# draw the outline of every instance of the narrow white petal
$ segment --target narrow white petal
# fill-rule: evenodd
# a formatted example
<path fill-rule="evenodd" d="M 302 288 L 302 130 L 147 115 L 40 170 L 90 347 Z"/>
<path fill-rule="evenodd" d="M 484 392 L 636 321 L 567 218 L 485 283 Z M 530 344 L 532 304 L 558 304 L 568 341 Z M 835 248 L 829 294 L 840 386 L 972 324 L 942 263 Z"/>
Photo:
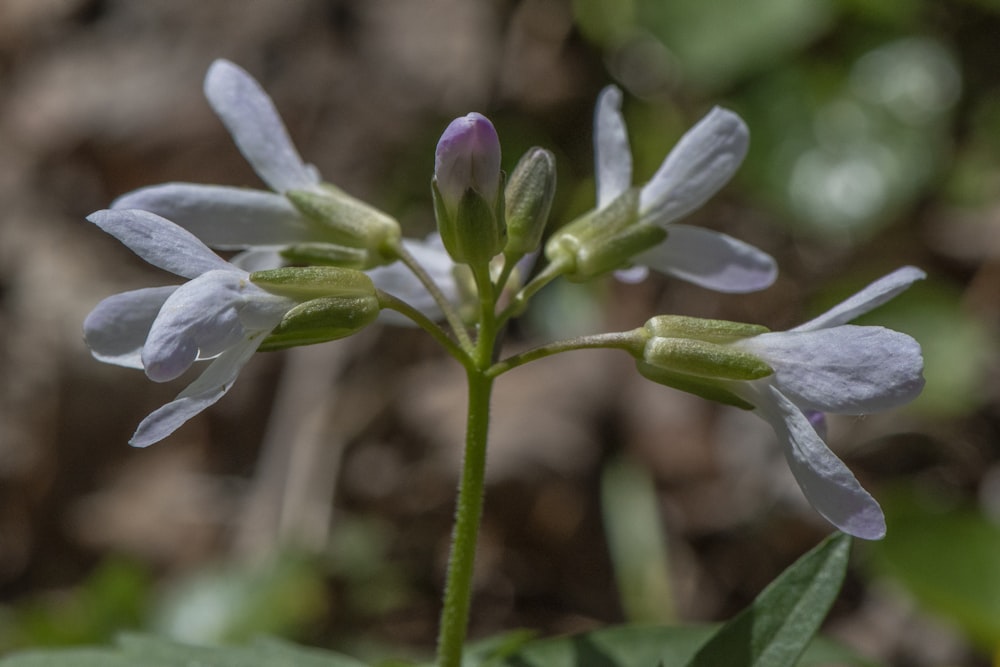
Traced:
<path fill-rule="evenodd" d="M 286 261 L 280 253 L 286 246 L 277 245 L 275 246 L 255 246 L 237 254 L 230 258 L 230 263 L 239 268 L 250 273 L 257 271 L 275 269 L 286 265 Z"/>
<path fill-rule="evenodd" d="M 242 368 L 253 355 L 266 336 L 266 332 L 260 332 L 231 347 L 214 360 L 199 377 L 171 402 L 161 407 L 149 415 L 141 422 L 129 443 L 136 447 L 146 447 L 167 437 L 187 421 L 216 402 L 229 390 Z"/>
<path fill-rule="evenodd" d="M 84 321 L 84 332 L 85 340 L 94 357 L 100 361 L 126 367 L 139 369 L 143 368 L 140 354 L 152 324 L 163 304 L 179 286 L 167 286 L 135 290 L 114 295 L 103 300 L 94 308 Z"/>
<path fill-rule="evenodd" d="M 777 277 L 777 265 L 772 257 L 755 247 L 726 235 L 707 229 L 683 225 L 670 225 L 667 239 L 657 246 L 635 257 L 634 262 L 712 290 L 728 293 L 746 293 L 763 289 L 771 285 Z"/>
<path fill-rule="evenodd" d="M 821 439 L 800 409 L 772 385 L 762 384 L 754 400 L 758 414 L 771 424 L 783 446 L 786 459 L 795 478 L 806 497 L 815 509 L 842 532 L 864 539 L 873 540 L 884 538 L 886 529 L 884 516 L 877 502 L 860 484 L 854 475 Z"/>
<path fill-rule="evenodd" d="M 278 193 L 293 189 L 307 189 L 319 182 L 316 171 L 302 161 L 271 99 L 261 87 L 245 70 L 226 60 L 217 60 L 210 67 L 204 83 L 204 92 L 210 104 L 229 131 L 240 151 L 265 183 Z"/>
<path fill-rule="evenodd" d="M 926 277 L 926 273 L 915 267 L 907 266 L 899 269 L 878 280 L 816 318 L 796 327 L 791 331 L 809 331 L 842 325 L 863 314 L 868 312 L 885 303 L 910 287 L 913 283 Z"/>
<path fill-rule="evenodd" d="M 733 112 L 716 107 L 681 138 L 652 178 L 641 190 L 639 214 L 653 224 L 665 225 L 684 216 L 702 205 L 731 179 L 744 159 L 749 145 L 749 132 L 744 122 Z"/>
<path fill-rule="evenodd" d="M 622 93 L 616 86 L 607 86 L 601 93 L 598 99 L 594 122 L 597 199 L 597 209 L 602 208 L 628 189 L 632 182 L 632 158 L 628 142 L 627 131 L 621 112 Z"/>
<path fill-rule="evenodd" d="M 146 211 L 128 209 L 124 210 L 104 210 L 93 213 L 86 218 L 116 238 L 143 259 L 153 265 L 186 278 L 193 278 L 212 270 L 233 270 L 231 266 L 192 234 L 167 219 Z"/>
<path fill-rule="evenodd" d="M 775 369 L 772 379 L 782 392 L 803 408 L 835 413 L 862 414 L 894 408 L 913 400 L 920 392 L 925 382 L 922 375 L 923 363 L 920 345 L 908 335 L 881 327 L 844 325 L 816 331 L 766 333 L 733 344 L 759 356 Z"/>
<path fill-rule="evenodd" d="M 123 195 L 112 203 L 112 209 L 142 209 L 167 218 L 189 231 L 209 246 L 218 249 L 240 249 L 256 245 L 287 244 L 317 240 L 314 229 L 285 196 L 268 191 L 243 188 L 185 183 L 168 183 L 139 189 Z"/>
<path fill-rule="evenodd" d="M 615 278 L 621 282 L 628 284 L 637 284 L 642 282 L 647 278 L 649 271 L 648 267 L 640 264 L 627 268 L 614 271 Z"/>

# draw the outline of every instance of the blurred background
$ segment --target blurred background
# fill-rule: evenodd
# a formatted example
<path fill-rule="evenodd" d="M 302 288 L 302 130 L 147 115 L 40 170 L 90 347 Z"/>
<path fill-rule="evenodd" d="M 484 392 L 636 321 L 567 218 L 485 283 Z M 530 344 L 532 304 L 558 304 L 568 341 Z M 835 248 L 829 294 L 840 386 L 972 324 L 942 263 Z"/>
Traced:
<path fill-rule="evenodd" d="M 398 217 L 411 237 L 433 229 L 429 189 L 435 141 L 450 119 L 474 110 L 489 114 L 500 132 L 507 170 L 533 144 L 557 154 L 560 181 L 552 224 L 562 224 L 593 206 L 592 110 L 598 90 L 612 81 L 622 87 L 639 183 L 650 177 L 677 138 L 715 103 L 737 110 L 751 127 L 751 152 L 735 181 L 688 221 L 725 231 L 776 256 L 782 273 L 773 288 L 751 296 L 720 295 L 656 276 L 635 287 L 608 282 L 549 286 L 509 336 L 508 350 L 571 334 L 633 328 L 659 312 L 715 317 L 789 328 L 901 264 L 920 265 L 930 278 L 864 319 L 910 333 L 924 345 L 927 387 L 920 399 L 903 411 L 831 421 L 829 442 L 886 508 L 890 535 L 881 543 L 857 544 L 847 583 L 825 626 L 828 635 L 885 665 L 988 665 L 1000 644 L 1000 420 L 997 335 L 1000 323 L 1000 3 L 995 0 L 354 0 L 0 0 L 0 653 L 19 647 L 105 642 L 123 629 L 154 631 L 191 642 L 240 641 L 264 632 L 364 656 L 422 657 L 433 649 L 462 440 L 465 383 L 460 369 L 419 330 L 373 328 L 342 342 L 255 357 L 227 397 L 160 445 L 134 451 L 126 442 L 142 417 L 178 393 L 186 381 L 154 386 L 139 372 L 98 364 L 82 343 L 81 320 L 99 300 L 117 291 L 171 282 L 83 220 L 128 190 L 166 180 L 261 186 L 205 102 L 200 83 L 212 59 L 227 57 L 250 71 L 273 96 L 303 157 L 327 179 Z M 554 635 L 627 621 L 706 622 L 731 617 L 785 567 L 830 531 L 795 487 L 770 428 L 753 416 L 641 380 L 627 355 L 587 351 L 562 355 L 517 370 L 499 380 L 495 401 L 488 492 L 471 625 L 473 638 L 526 626 Z"/>

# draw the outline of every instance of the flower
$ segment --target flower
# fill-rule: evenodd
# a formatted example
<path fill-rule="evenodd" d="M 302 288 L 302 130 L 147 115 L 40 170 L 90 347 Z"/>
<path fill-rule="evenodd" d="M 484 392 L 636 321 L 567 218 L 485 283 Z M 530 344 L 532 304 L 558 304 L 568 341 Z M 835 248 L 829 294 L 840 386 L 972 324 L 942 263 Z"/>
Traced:
<path fill-rule="evenodd" d="M 200 359 L 213 359 L 204 372 L 172 401 L 153 412 L 141 422 L 130 443 L 141 448 L 163 439 L 192 417 L 216 402 L 227 392 L 245 364 L 273 330 L 304 301 L 267 291 L 254 284 L 249 273 L 215 255 L 196 237 L 170 221 L 149 212 L 136 210 L 112 210 L 94 213 L 87 218 L 151 264 L 190 280 L 183 285 L 141 289 L 114 295 L 101 301 L 84 321 L 85 340 L 97 359 L 122 366 L 143 369 L 151 380 L 162 383 L 177 378 Z"/>
<path fill-rule="evenodd" d="M 607 227 L 612 237 L 606 238 L 599 232 L 581 229 L 579 235 L 588 252 L 617 254 L 609 260 L 618 269 L 631 262 L 632 268 L 616 271 L 617 278 L 629 282 L 638 282 L 646 277 L 647 267 L 716 291 L 738 293 L 760 290 L 770 285 L 777 276 L 776 262 L 770 256 L 755 247 L 718 232 L 673 223 L 701 206 L 730 180 L 746 155 L 749 139 L 748 128 L 735 113 L 716 107 L 681 138 L 648 183 L 632 194 L 632 159 L 625 125 L 620 110 L 622 94 L 618 87 L 608 86 L 599 96 L 595 116 L 595 142 L 597 207 L 586 224 Z M 574 252 L 581 241 L 571 240 L 568 245 Z M 608 261 L 594 262 L 602 270 Z M 572 225 L 564 228 L 569 235 L 574 233 Z M 556 249 L 552 242 L 546 252 Z"/>
<path fill-rule="evenodd" d="M 657 325 L 648 323 L 646 329 L 654 331 L 639 370 L 651 379 L 723 401 L 751 408 L 774 428 L 795 479 L 814 508 L 841 531 L 865 539 L 879 539 L 885 535 L 885 520 L 879 505 L 823 440 L 824 413 L 863 414 L 895 408 L 913 400 L 923 388 L 923 361 L 919 344 L 911 336 L 882 327 L 848 325 L 849 321 L 892 298 L 926 275 L 915 267 L 904 267 L 878 280 L 819 317 L 786 332 L 765 332 L 716 344 L 697 341 L 704 349 L 702 369 L 713 363 L 718 369 L 727 366 L 727 355 L 733 355 L 733 371 L 715 371 L 712 377 L 676 373 L 676 364 L 663 355 L 667 347 L 656 334 Z M 757 360 L 763 367 L 746 363 L 745 359 Z M 742 372 L 746 380 L 734 379 Z"/>
<path fill-rule="evenodd" d="M 398 224 L 394 220 L 322 182 L 317 169 L 301 159 L 270 97 L 246 71 L 229 61 L 219 59 L 210 66 L 203 85 L 206 98 L 231 135 L 238 148 L 270 190 L 176 182 L 145 187 L 125 194 L 112 202 L 112 209 L 141 209 L 169 219 L 194 235 L 209 247 L 221 250 L 243 250 L 231 260 L 233 264 L 249 271 L 274 268 L 283 265 L 289 255 L 310 262 L 333 256 L 341 258 L 352 254 L 342 244 L 375 245 L 397 241 Z M 424 241 L 409 239 L 401 241 L 410 252 L 426 263 L 446 296 L 457 300 L 459 291 L 452 271 L 454 264 L 441 243 L 430 238 Z M 438 312 L 432 298 L 414 277 L 395 263 L 370 272 L 377 286 L 401 298 L 416 294 L 420 303 L 415 306 L 430 315 Z M 345 213 L 341 219 L 359 219 L 374 227 L 375 240 L 367 242 L 364 236 L 372 229 L 332 229 L 329 219 L 334 212 Z M 359 268 L 388 261 L 380 247 L 358 260 Z M 412 324 L 404 318 L 390 318 L 393 323 Z"/>

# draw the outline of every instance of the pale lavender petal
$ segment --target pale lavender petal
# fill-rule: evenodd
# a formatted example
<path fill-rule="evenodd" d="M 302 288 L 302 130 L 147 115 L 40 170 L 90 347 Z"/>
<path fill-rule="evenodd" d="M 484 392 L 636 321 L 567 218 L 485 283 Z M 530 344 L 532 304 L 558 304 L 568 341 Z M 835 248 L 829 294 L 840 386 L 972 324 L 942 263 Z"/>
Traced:
<path fill-rule="evenodd" d="M 130 209 L 126 210 L 104 210 L 93 213 L 86 218 L 116 238 L 143 259 L 153 265 L 186 278 L 193 278 L 211 270 L 233 270 L 231 266 L 192 234 L 167 219 L 146 211 Z"/>
<path fill-rule="evenodd" d="M 320 183 L 316 171 L 302 161 L 271 99 L 261 87 L 245 70 L 226 60 L 216 60 L 209 69 L 204 84 L 204 92 L 210 104 L 229 131 L 240 151 L 265 183 L 279 194 L 294 189 L 308 189 Z"/>
<path fill-rule="evenodd" d="M 745 293 L 764 289 L 773 283 L 777 275 L 777 265 L 772 257 L 755 247 L 724 234 L 707 229 L 683 225 L 670 225 L 666 240 L 653 248 L 636 256 L 634 262 L 712 290 L 728 293 Z"/>
<path fill-rule="evenodd" d="M 601 93 L 598 99 L 594 122 L 597 199 L 597 208 L 601 209 L 632 186 L 632 160 L 625 123 L 620 111 L 622 96 L 621 90 L 614 86 L 607 86 Z"/>
<path fill-rule="evenodd" d="M 844 463 L 830 450 L 798 407 L 773 386 L 761 383 L 753 401 L 757 408 L 757 413 L 772 425 L 782 444 L 788 465 L 804 494 L 814 508 L 841 531 L 863 539 L 876 540 L 885 537 L 886 528 L 884 516 L 877 502 L 861 485 Z"/>
<path fill-rule="evenodd" d="M 636 284 L 645 280 L 649 273 L 649 267 L 642 265 L 636 265 L 625 269 L 621 269 L 614 271 L 615 278 L 620 281 L 627 284 Z"/>
<path fill-rule="evenodd" d="M 744 122 L 733 112 L 716 107 L 681 138 L 659 169 L 641 191 L 639 210 L 640 216 L 652 224 L 665 225 L 684 216 L 702 205 L 731 179 L 744 159 L 749 145 L 749 132 Z"/>
<path fill-rule="evenodd" d="M 103 362 L 136 369 L 142 369 L 141 351 L 153 323 L 163 304 L 179 286 L 166 286 L 135 290 L 114 295 L 103 300 L 94 308 L 84 321 L 84 332 L 85 340 L 94 357 Z"/>
<path fill-rule="evenodd" d="M 192 233 L 208 246 L 219 249 L 239 249 L 257 245 L 288 244 L 318 240 L 314 228 L 286 197 L 269 191 L 232 187 L 183 183 L 168 183 L 139 189 L 121 196 L 112 203 L 112 209 L 143 209 L 167 218 Z"/>
<path fill-rule="evenodd" d="M 435 151 L 435 181 L 444 201 L 450 209 L 455 210 L 467 189 L 472 189 L 490 203 L 496 200 L 500 183 L 501 171 L 501 149 L 498 135 L 491 121 L 481 114 L 473 112 L 452 121 L 447 127 L 440 138 Z"/>
<path fill-rule="evenodd" d="M 913 283 L 926 277 L 926 273 L 916 267 L 905 266 L 876 281 L 857 293 L 816 318 L 796 327 L 790 331 L 810 331 L 842 325 L 863 314 L 868 312 L 885 303 L 910 287 Z"/>
<path fill-rule="evenodd" d="M 197 379 L 172 401 L 153 412 L 141 422 L 129 443 L 136 447 L 146 447 L 167 437 L 187 421 L 219 400 L 230 388 L 243 367 L 249 360 L 266 337 L 266 332 L 259 332 L 229 348 L 215 359 Z"/>
<path fill-rule="evenodd" d="M 166 300 L 152 326 L 142 352 L 143 365 L 149 378 L 157 382 L 165 382 L 176 378 L 184 372 L 199 358 L 214 357 L 248 335 L 239 316 L 241 283 L 252 285 L 245 275 L 230 271 L 213 271 L 187 283 L 179 288 Z"/>
<path fill-rule="evenodd" d="M 900 406 L 916 398 L 925 383 L 922 375 L 923 363 L 920 345 L 908 335 L 881 327 L 843 325 L 838 327 L 805 332 L 785 332 L 765 333 L 732 344 L 737 347 L 757 355 L 775 369 L 775 374 L 769 378 L 781 391 L 802 408 L 836 413 L 861 414 L 880 411 Z"/>

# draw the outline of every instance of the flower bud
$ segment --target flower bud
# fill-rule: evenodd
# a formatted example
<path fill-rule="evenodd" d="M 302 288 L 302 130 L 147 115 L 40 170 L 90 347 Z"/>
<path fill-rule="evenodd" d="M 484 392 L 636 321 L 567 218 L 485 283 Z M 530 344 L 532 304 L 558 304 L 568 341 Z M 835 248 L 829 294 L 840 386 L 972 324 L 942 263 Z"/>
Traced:
<path fill-rule="evenodd" d="M 505 209 L 508 237 L 507 244 L 504 250 L 508 256 L 519 256 L 532 252 L 538 248 L 550 211 L 556 187 L 556 171 L 555 158 L 551 152 L 534 146 L 521 158 L 511 175 L 505 191 Z"/>
<path fill-rule="evenodd" d="M 435 173 L 432 185 L 436 216 L 440 233 L 446 249 L 455 261 L 470 264 L 483 265 L 502 250 L 506 235 L 502 198 L 500 194 L 503 178 L 500 167 L 501 152 L 498 136 L 491 122 L 479 113 L 472 113 L 452 121 L 438 142 L 435 159 Z"/>
<path fill-rule="evenodd" d="M 564 276 L 573 281 L 583 281 L 627 265 L 634 256 L 659 244 L 667 237 L 667 232 L 660 227 L 638 222 L 639 190 L 634 188 L 625 192 L 606 206 L 588 213 L 556 231 L 545 245 L 545 255 L 549 261 L 564 266 Z"/>
<path fill-rule="evenodd" d="M 391 217 L 329 184 L 324 184 L 320 189 L 308 190 L 289 190 L 284 194 L 302 214 L 320 228 L 324 239 L 332 244 L 368 250 L 370 266 L 388 263 L 395 259 L 394 249 L 401 240 L 401 230 L 397 221 Z"/>

